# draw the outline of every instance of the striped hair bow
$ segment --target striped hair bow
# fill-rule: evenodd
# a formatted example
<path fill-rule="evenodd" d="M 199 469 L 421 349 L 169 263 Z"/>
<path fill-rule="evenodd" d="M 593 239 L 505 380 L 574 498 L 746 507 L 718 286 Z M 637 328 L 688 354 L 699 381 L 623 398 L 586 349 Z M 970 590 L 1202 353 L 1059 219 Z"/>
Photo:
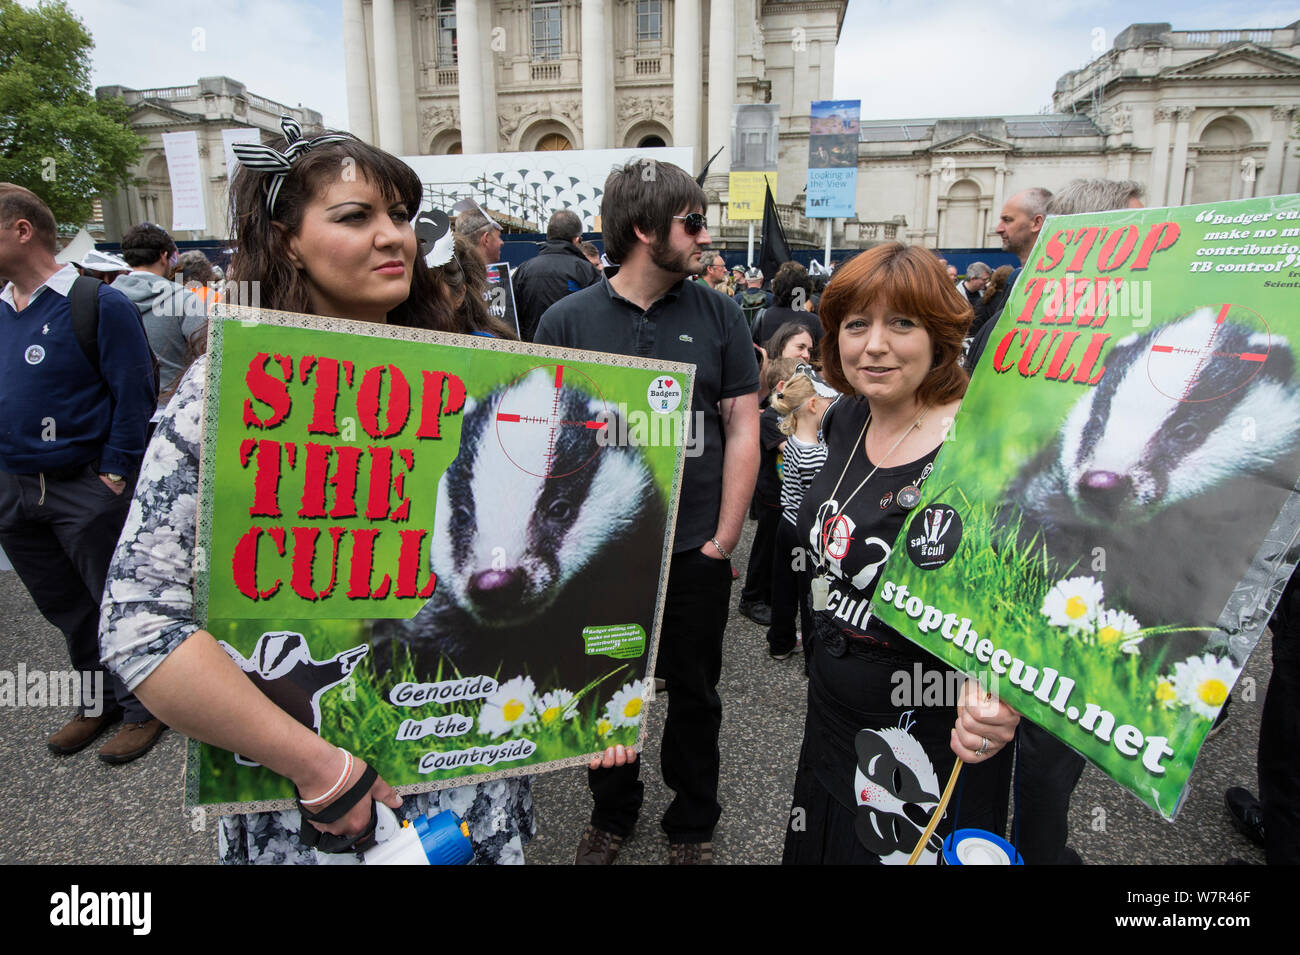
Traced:
<path fill-rule="evenodd" d="M 267 145 L 250 143 L 232 143 L 232 151 L 244 167 L 261 172 L 272 173 L 267 185 L 266 206 L 268 213 L 273 214 L 279 191 L 294 162 L 301 156 L 312 149 L 327 144 L 354 140 L 353 135 L 342 133 L 328 134 L 308 140 L 302 138 L 301 125 L 290 116 L 282 116 L 281 126 L 288 144 L 283 152 Z"/>

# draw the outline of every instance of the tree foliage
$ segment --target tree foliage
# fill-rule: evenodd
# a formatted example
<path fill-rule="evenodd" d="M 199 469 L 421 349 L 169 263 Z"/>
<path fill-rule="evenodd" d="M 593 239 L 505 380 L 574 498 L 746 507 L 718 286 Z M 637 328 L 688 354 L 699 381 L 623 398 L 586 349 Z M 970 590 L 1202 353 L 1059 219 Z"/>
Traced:
<path fill-rule="evenodd" d="M 59 0 L 28 10 L 13 0 L 0 0 L 0 179 L 29 187 L 48 204 L 59 224 L 77 226 L 90 219 L 93 199 L 126 184 L 129 167 L 138 159 L 144 141 L 127 126 L 127 107 L 120 99 L 96 100 L 90 88 L 90 56 L 94 43 L 83 23 Z"/>

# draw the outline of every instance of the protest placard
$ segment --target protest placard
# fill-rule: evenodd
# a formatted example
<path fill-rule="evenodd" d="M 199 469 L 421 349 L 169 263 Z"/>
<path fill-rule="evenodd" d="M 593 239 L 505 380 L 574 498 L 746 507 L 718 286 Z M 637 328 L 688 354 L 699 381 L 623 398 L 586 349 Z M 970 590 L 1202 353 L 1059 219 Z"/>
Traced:
<path fill-rule="evenodd" d="M 870 612 L 953 666 L 978 675 L 1007 703 L 1066 742 L 1170 820 L 1178 810 L 1199 749 L 1263 629 L 1295 562 L 1300 513 L 1295 488 L 1300 471 L 1300 383 L 1293 344 L 1300 340 L 1300 196 L 1283 196 L 1175 209 L 1142 209 L 1048 218 L 985 351 L 947 440 L 880 575 Z"/>
<path fill-rule="evenodd" d="M 642 739 L 664 582 L 690 421 L 693 379 L 690 365 L 229 307 L 211 324 L 205 406 L 196 576 L 201 620 L 257 685 L 299 721 L 366 760 L 402 793 L 580 763 L 587 754 Z M 288 781 L 227 751 L 194 745 L 188 781 L 188 801 L 224 812 L 288 807 L 292 792 Z"/>

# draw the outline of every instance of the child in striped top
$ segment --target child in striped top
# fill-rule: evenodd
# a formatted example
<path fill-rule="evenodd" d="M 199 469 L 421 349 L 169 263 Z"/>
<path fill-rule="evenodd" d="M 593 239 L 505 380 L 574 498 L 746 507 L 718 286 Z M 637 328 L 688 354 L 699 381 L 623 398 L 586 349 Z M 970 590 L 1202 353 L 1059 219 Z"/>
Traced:
<path fill-rule="evenodd" d="M 781 524 L 778 529 L 773 568 L 772 599 L 772 621 L 768 631 L 769 655 L 775 660 L 784 660 L 801 648 L 802 640 L 796 637 L 795 616 L 798 611 L 803 633 L 810 632 L 811 622 L 807 575 L 799 572 L 807 567 L 795 531 L 799 508 L 805 492 L 826 460 L 826 446 L 820 441 L 820 422 L 838 394 L 810 367 L 801 364 L 789 379 L 778 384 L 770 406 L 781 416 L 779 428 L 788 437 L 782 448 Z"/>

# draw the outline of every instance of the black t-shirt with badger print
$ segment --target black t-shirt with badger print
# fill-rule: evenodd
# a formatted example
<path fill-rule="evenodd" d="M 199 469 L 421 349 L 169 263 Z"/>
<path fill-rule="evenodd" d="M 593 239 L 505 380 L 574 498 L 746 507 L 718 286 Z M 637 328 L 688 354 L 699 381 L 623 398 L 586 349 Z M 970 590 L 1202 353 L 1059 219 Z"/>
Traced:
<path fill-rule="evenodd" d="M 890 651 L 907 660 L 931 660 L 929 656 L 866 611 L 881 573 L 903 526 L 912 512 L 898 505 L 898 492 L 906 486 L 920 486 L 926 467 L 934 461 L 938 448 L 915 461 L 878 468 L 867 483 L 850 498 L 875 465 L 867 459 L 859 439 L 869 412 L 866 400 L 841 399 L 828 415 L 829 422 L 823 426 L 829 456 L 805 494 L 799 512 L 798 535 L 801 545 L 808 548 L 808 576 L 816 577 L 820 565 L 825 567 L 830 581 L 829 606 L 818 614 L 847 636 L 865 639 L 881 650 Z M 841 482 L 840 478 L 848 456 L 853 455 Z"/>

